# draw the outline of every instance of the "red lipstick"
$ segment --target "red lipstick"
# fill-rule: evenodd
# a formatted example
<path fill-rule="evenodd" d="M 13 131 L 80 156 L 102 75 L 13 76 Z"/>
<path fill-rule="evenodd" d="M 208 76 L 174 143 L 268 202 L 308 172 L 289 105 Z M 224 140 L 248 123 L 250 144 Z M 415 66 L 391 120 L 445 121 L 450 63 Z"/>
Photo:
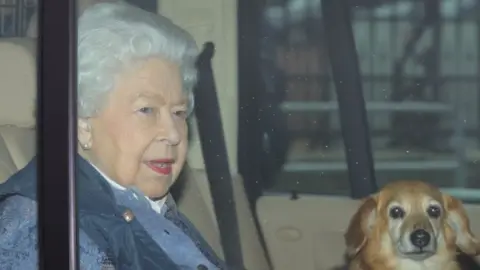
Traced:
<path fill-rule="evenodd" d="M 155 159 L 157 160 L 153 160 L 146 162 L 146 165 L 155 172 L 162 175 L 170 175 L 172 172 L 172 165 L 174 162 L 174 160 L 172 159 Z"/>

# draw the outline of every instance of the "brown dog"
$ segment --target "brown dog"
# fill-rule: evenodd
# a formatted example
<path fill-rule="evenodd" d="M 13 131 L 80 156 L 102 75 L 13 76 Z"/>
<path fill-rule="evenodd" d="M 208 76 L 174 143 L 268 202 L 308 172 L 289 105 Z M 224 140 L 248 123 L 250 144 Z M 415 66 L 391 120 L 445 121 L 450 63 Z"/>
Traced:
<path fill-rule="evenodd" d="M 480 251 L 479 242 L 471 232 L 467 215 L 460 201 L 448 195 L 442 194 L 439 189 L 425 183 L 414 181 L 400 181 L 385 186 L 380 192 L 365 199 L 356 213 L 352 218 L 345 236 L 347 248 L 347 255 L 350 259 L 349 270 L 414 270 L 418 269 L 445 270 L 455 270 L 460 269 L 456 261 L 457 248 L 469 255 L 477 255 Z"/>

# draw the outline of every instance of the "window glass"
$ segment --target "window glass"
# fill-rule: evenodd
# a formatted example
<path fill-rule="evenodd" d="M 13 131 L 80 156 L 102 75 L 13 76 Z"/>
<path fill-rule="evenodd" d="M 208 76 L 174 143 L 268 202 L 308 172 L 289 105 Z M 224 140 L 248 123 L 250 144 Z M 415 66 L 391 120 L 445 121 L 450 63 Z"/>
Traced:
<path fill-rule="evenodd" d="M 29 25 L 31 23 L 32 17 L 37 11 L 38 0 L 16 1 L 18 0 L 2 0 L 0 3 L 0 37 L 21 37 L 25 36 L 28 31 Z"/>
<path fill-rule="evenodd" d="M 478 188 L 477 173 L 479 153 L 478 149 L 479 101 L 479 40 L 478 1 L 396 1 L 372 8 L 353 8 L 353 28 L 363 82 L 363 89 L 367 107 L 378 186 L 392 180 L 409 179 L 417 179 L 426 181 L 447 189 L 453 194 L 465 199 L 473 199 L 478 196 L 471 190 Z"/>
<path fill-rule="evenodd" d="M 479 87 L 478 16 L 479 5 L 477 1 L 424 1 L 402 0 L 379 4 L 374 1 L 358 1 L 352 7 L 352 23 L 362 79 L 363 92 L 365 97 L 378 185 L 382 186 L 389 181 L 404 179 L 420 179 L 443 187 L 461 197 L 472 197 L 472 189 L 477 185 L 475 179 L 478 156 Z M 289 191 L 293 190 L 317 193 L 348 194 L 348 179 L 333 82 L 329 74 L 328 55 L 324 43 L 320 1 L 268 1 L 262 12 L 262 32 L 260 36 L 262 72 L 266 87 L 262 89 L 270 102 L 263 106 L 276 104 L 285 116 L 284 131 L 287 150 L 283 153 L 285 161 L 274 181 L 267 189 L 274 191 Z M 267 122 L 265 129 L 271 128 Z"/>
<path fill-rule="evenodd" d="M 261 111 L 268 111 L 272 113 L 264 115 L 263 133 L 269 142 L 276 159 L 283 160 L 279 167 L 273 169 L 275 174 L 274 179 L 267 186 L 268 191 L 291 191 L 328 194 L 349 194 L 347 170 L 339 120 L 334 83 L 330 75 L 328 53 L 326 47 L 320 10 L 320 1 L 268 1 L 261 13 L 260 52 L 260 64 L 264 88 L 256 89 L 265 101 L 259 105 Z M 277 107 L 278 111 L 271 111 L 271 106 Z"/>

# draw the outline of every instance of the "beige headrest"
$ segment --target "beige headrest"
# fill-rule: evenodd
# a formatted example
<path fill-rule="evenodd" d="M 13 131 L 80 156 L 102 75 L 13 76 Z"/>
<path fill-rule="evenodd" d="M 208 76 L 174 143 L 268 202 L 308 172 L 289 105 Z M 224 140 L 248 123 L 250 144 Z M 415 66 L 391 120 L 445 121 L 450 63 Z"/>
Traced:
<path fill-rule="evenodd" d="M 0 125 L 11 125 L 21 127 L 31 127 L 35 126 L 35 116 L 34 118 L 37 88 L 36 71 L 36 40 L 29 38 L 5 38 L 0 40 Z"/>

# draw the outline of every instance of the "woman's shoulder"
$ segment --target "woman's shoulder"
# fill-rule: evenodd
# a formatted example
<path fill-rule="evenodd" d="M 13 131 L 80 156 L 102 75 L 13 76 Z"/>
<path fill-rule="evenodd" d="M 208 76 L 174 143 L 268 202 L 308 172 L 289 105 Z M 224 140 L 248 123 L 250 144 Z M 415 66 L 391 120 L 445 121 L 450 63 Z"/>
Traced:
<path fill-rule="evenodd" d="M 9 250 L 20 250 L 25 251 L 25 257 L 31 256 L 29 252 L 33 252 L 36 245 L 37 233 L 37 207 L 35 201 L 23 196 L 13 195 L 3 199 L 0 203 L 0 250 L 7 252 Z M 0 262 L 4 259 L 5 254 L 0 254 Z M 1 266 L 0 269 L 4 269 Z"/>
<path fill-rule="evenodd" d="M 0 203 L 0 269 L 35 269 L 37 262 L 37 205 L 36 201 L 26 197 L 17 195 L 14 195 L 4 199 Z M 84 269 L 99 269 L 109 263 L 108 259 L 105 255 L 92 240 L 88 237 L 84 231 L 80 229 L 79 234 L 79 242 L 80 260 L 81 264 Z"/>
<path fill-rule="evenodd" d="M 0 201 L 0 228 L 4 231 L 10 228 L 15 229 L 20 229 L 30 225 L 36 224 L 37 214 L 37 206 L 35 201 L 27 197 L 22 196 L 18 195 L 12 195 L 5 198 Z"/>
<path fill-rule="evenodd" d="M 37 226 L 36 225 L 36 202 L 23 196 L 14 195 L 2 200 L 0 204 L 0 269 L 35 269 L 37 260 L 36 241 Z"/>

